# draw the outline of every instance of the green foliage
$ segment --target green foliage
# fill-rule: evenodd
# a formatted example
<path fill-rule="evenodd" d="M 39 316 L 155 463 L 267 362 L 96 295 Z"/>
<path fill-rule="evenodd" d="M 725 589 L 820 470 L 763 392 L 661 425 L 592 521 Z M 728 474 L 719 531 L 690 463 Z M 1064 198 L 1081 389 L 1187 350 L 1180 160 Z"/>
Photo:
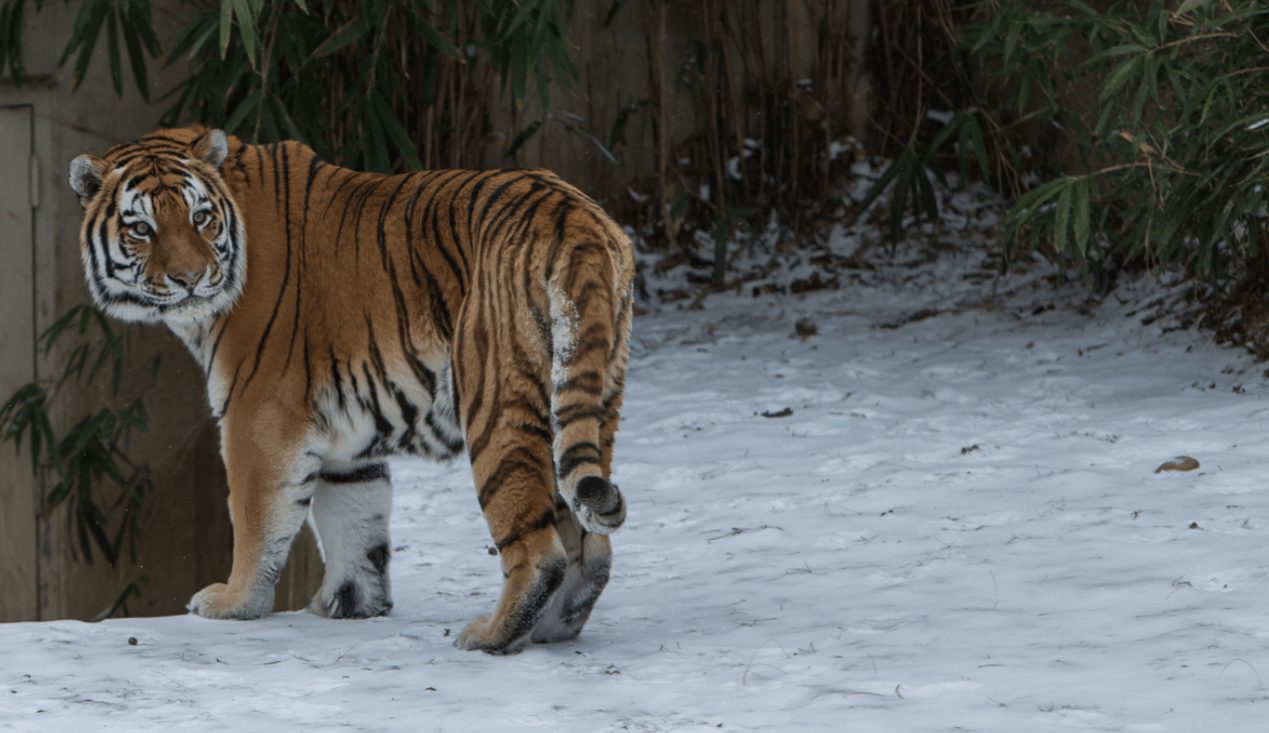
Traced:
<path fill-rule="evenodd" d="M 1229 274 L 1232 266 L 1256 255 L 1266 242 L 1264 185 L 1269 168 L 1269 7 L 1261 3 L 1222 3 L 1211 0 L 1120 2 L 1100 11 L 1079 0 L 1043 4 L 1024 0 L 980 4 L 976 20 L 963 25 L 953 65 L 966 65 L 959 96 L 978 100 L 980 91 L 970 76 L 990 77 L 991 95 L 1003 103 L 975 106 L 974 110 L 991 128 L 991 150 L 984 145 L 982 127 L 966 124 L 967 113 L 961 113 L 929 139 L 908 145 L 869 193 L 864 209 L 892 183 L 890 236 L 898 239 L 909 206 L 917 219 L 936 216 L 924 169 L 942 175 L 934 155 L 956 134 L 957 156 L 964 180 L 968 137 L 987 181 L 989 166 L 1009 174 L 997 182 L 1012 189 L 1016 198 L 1005 219 L 1005 240 L 1051 245 L 1052 251 L 1094 279 L 1104 260 L 1137 258 L 1152 265 L 1184 264 L 1198 278 L 1214 283 Z M 1038 120 L 1052 147 L 1063 138 L 1074 153 L 1066 170 L 1052 158 L 1042 159 L 1042 183 L 1027 192 L 1016 186 L 1021 166 L 1018 147 L 1003 139 L 1001 117 L 1019 122 Z"/>
<path fill-rule="evenodd" d="M 456 0 L 229 0 L 187 4 L 181 28 L 165 55 L 153 26 L 149 0 L 86 0 L 77 14 L 71 38 L 58 61 L 60 66 L 74 56 L 73 87 L 80 87 L 104 30 L 113 88 L 117 96 L 123 96 L 123 47 L 141 98 L 150 101 L 146 58 L 166 58 L 165 67 L 192 61 L 192 74 L 164 97 L 171 104 L 162 121 L 166 126 L 192 119 L 260 143 L 294 138 L 315 147 L 324 157 L 367 170 L 386 172 L 405 166 L 421 169 L 416 119 L 437 101 L 440 57 L 460 61 L 474 74 L 477 48 L 484 50 L 490 65 L 517 102 L 525 97 L 532 78 L 545 111 L 549 106 L 548 81 L 551 70 L 568 87 L 579 80 L 564 35 L 564 20 L 573 0 L 485 0 L 461 4 Z M 23 73 L 21 27 L 27 0 L 7 0 L 0 7 L 0 65 L 7 66 L 19 84 Z M 406 59 L 422 59 L 426 68 L 421 89 L 409 86 Z M 470 24 L 477 29 L 465 55 L 460 53 L 458 39 Z"/>
<path fill-rule="evenodd" d="M 1263 217 L 1269 138 L 1269 6 L 1260 3 L 1229 4 L 1205 0 L 1187 0 L 1182 4 L 1151 2 L 1142 13 L 1127 5 L 1102 13 L 1076 0 L 1046 12 L 1032 11 L 1016 0 L 1002 5 L 1002 12 L 970 31 L 974 44 L 1005 65 L 1032 69 L 1046 96 L 1039 102 L 1047 115 L 1076 123 L 1066 126 L 1068 137 L 1094 163 L 1093 170 L 1051 180 L 1017 201 L 1007 216 L 1008 236 L 1017 237 L 1030 230 L 1050 237 L 1057 252 L 1079 261 L 1106 254 L 1096 244 L 1097 233 L 1105 234 L 1106 248 L 1159 264 L 1186 263 L 1198 277 L 1212 282 L 1225 275 L 1231 262 L 1256 254 L 1264 239 Z M 1071 84 L 1077 74 L 1098 80 L 1096 104 L 1078 111 L 1067 106 L 1057 91 Z M 1078 38 L 1081 43 L 1057 44 L 1052 37 Z M 1087 59 L 1077 64 L 1076 51 L 1087 53 Z"/>
<path fill-rule="evenodd" d="M 481 22 L 485 39 L 497 39 L 487 46 L 490 62 L 501 78 L 503 94 L 510 80 L 514 100 L 525 97 L 528 75 L 533 74 L 543 110 L 550 109 L 544 56 L 558 72 L 562 73 L 566 85 L 577 83 L 578 74 L 569 57 L 567 42 L 564 35 L 565 11 L 572 9 L 572 0 L 479 0 Z"/>
<path fill-rule="evenodd" d="M 961 57 L 991 78 L 994 94 L 1005 96 L 1006 113 L 1018 120 L 1039 119 L 1046 131 L 1064 138 L 1079 158 L 1068 171 L 1047 159 L 1046 181 L 1017 197 L 1005 219 L 1005 239 L 1050 244 L 1054 252 L 1093 278 L 1095 264 L 1112 257 L 1137 258 L 1153 265 L 1185 264 L 1196 277 L 1213 283 L 1228 274 L 1232 265 L 1256 254 L 1266 241 L 1264 212 L 1269 156 L 1269 9 L 1264 3 L 1223 3 L 1212 0 L 1120 2 L 1102 12 L 1079 0 L 1043 4 L 1022 0 L 980 5 L 980 20 L 964 25 Z M 952 122 L 929 143 L 909 146 L 870 194 L 869 201 L 893 180 L 891 236 L 897 237 L 907 201 L 932 216 L 917 169 L 928 163 L 940 140 L 950 139 Z M 1017 151 L 997 144 L 996 156 L 1016 156 L 1002 163 L 1017 175 Z M 961 131 L 960 162 L 964 173 L 965 133 Z M 980 134 L 973 139 L 975 151 L 984 151 Z M 1092 81 L 1092 93 L 1079 90 Z"/>
<path fill-rule="evenodd" d="M 983 181 L 991 181 L 986 155 L 976 152 L 986 150 L 980 125 L 972 114 L 958 113 L 927 143 L 919 143 L 909 148 L 905 148 L 873 185 L 857 209 L 857 216 L 862 216 L 893 181 L 894 185 L 890 205 L 890 232 L 892 245 L 897 243 L 902 234 L 904 218 L 910 201 L 917 224 L 923 213 L 930 222 L 938 221 L 939 213 L 933 185 L 927 172 L 936 176 L 945 187 L 948 183 L 943 168 L 935 163 L 935 155 L 953 136 L 957 137 L 956 155 L 959 166 L 962 185 L 967 178 L 969 152 L 975 152 Z"/>
<path fill-rule="evenodd" d="M 92 619 L 93 622 L 104 620 L 118 613 L 125 617 L 131 616 L 127 603 L 130 598 L 140 599 L 142 595 L 142 586 L 149 585 L 149 577 L 141 574 L 136 580 L 127 584 L 113 603 Z"/>
<path fill-rule="evenodd" d="M 112 398 L 118 401 L 121 376 L 127 360 L 127 337 L 116 333 L 106 318 L 93 307 L 81 305 L 71 309 L 39 337 L 44 349 L 51 350 L 64 334 L 73 333 L 81 340 L 71 350 L 55 383 L 35 382 L 20 387 L 0 408 L 0 440 L 11 440 L 20 448 L 25 437 L 29 444 L 33 471 L 38 473 L 42 465 L 53 470 L 57 480 L 47 499 L 46 512 L 64 503 L 70 507 L 68 521 L 87 562 L 92 563 L 94 545 L 113 567 L 125 545 L 134 560 L 142 500 L 151 486 L 148 465 L 128 458 L 127 449 L 132 432 L 147 433 L 149 391 L 121 407 L 104 407 L 85 417 L 59 437 L 50 416 L 56 395 L 69 381 L 79 385 L 91 384 L 98 376 L 109 373 Z M 108 504 L 94 487 L 104 478 L 119 489 L 119 498 Z M 157 374 L 159 363 L 157 356 L 151 363 L 151 391 Z M 89 340 L 88 331 L 93 327 L 100 333 L 95 341 Z M 106 529 L 114 523 L 113 536 Z M 116 525 L 115 512 L 121 513 Z"/>
<path fill-rule="evenodd" d="M 71 88 L 78 89 L 83 82 L 98 40 L 105 31 L 111 80 L 115 94 L 122 97 L 124 75 L 120 44 L 121 35 L 137 89 L 144 100 L 150 102 L 146 55 L 155 60 L 162 57 L 161 44 L 153 25 L 149 0 L 85 0 L 75 19 L 71 38 L 59 59 L 59 66 L 64 65 L 71 56 L 75 55 Z M 7 0 L 0 8 L 0 67 L 7 66 L 15 84 L 22 84 L 24 69 L 22 58 L 22 26 L 27 0 Z M 37 12 L 42 9 L 43 0 L 35 0 L 34 7 Z"/>
<path fill-rule="evenodd" d="M 455 42 L 463 12 L 455 1 L 440 3 L 398 0 L 324 1 L 315 3 L 224 0 L 219 9 L 209 7 L 190 17 L 168 56 L 168 65 L 192 57 L 196 71 L 174 91 L 177 99 L 162 121 L 173 126 L 187 116 L 256 142 L 296 139 L 315 147 L 323 156 L 366 170 L 386 172 L 405 166 L 423 168 L 410 123 L 435 103 L 439 92 L 437 69 L 442 56 L 461 61 L 472 71 L 475 59 L 462 56 Z M 526 95 L 528 77 L 533 76 L 545 107 L 548 63 L 569 81 L 577 79 L 563 34 L 563 15 L 571 0 L 481 0 L 476 11 L 483 33 L 479 42 L 517 101 Z M 420 89 L 407 88 L 402 63 L 408 57 L 424 58 L 427 70 Z"/>

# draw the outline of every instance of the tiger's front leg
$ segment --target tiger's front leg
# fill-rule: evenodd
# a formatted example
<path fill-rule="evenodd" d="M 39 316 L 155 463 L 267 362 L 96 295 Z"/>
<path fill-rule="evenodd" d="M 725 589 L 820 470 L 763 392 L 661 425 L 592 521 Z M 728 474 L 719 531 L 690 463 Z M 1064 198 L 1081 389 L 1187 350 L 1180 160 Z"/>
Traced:
<path fill-rule="evenodd" d="M 274 602 L 274 590 L 293 540 L 307 517 L 321 460 L 304 449 L 303 420 L 290 411 L 265 405 L 250 415 L 221 418 L 222 450 L 230 487 L 229 504 L 234 539 L 232 569 L 227 583 L 215 583 L 196 593 L 186 607 L 190 613 L 212 619 L 254 619 L 271 613 Z"/>
<path fill-rule="evenodd" d="M 309 612 L 332 618 L 367 618 L 387 614 L 393 607 L 388 569 L 390 559 L 389 524 L 392 496 L 388 465 L 383 461 L 354 464 L 327 461 L 323 466 L 317 479 L 312 508 L 325 559 L 325 576 L 321 587 L 308 606 Z"/>

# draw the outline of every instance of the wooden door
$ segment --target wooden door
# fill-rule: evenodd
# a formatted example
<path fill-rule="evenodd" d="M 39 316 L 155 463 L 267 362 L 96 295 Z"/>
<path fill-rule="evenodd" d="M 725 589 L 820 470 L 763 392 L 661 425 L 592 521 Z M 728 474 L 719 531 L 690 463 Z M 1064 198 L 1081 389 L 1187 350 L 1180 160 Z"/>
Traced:
<path fill-rule="evenodd" d="M 36 379 L 34 244 L 32 177 L 34 167 L 32 107 L 28 106 L 0 107 L 0 256 L 5 264 L 0 269 L 0 405 L 21 386 Z M 28 621 L 37 619 L 37 490 L 26 441 L 19 452 L 11 442 L 0 443 L 0 615 L 0 621 Z"/>

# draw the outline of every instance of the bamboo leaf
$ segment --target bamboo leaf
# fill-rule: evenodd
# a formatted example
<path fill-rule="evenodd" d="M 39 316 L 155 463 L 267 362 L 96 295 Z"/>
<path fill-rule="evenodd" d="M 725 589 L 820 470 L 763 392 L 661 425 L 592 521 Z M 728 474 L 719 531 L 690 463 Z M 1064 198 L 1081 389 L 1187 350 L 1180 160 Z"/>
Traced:
<path fill-rule="evenodd" d="M 380 95 L 372 93 L 371 102 L 377 107 L 378 119 L 406 160 L 407 164 L 415 171 L 423 170 L 423 166 L 418 156 L 417 149 L 408 134 L 387 103 Z"/>
<path fill-rule="evenodd" d="M 249 93 L 245 99 L 237 106 L 231 116 L 225 122 L 222 126 L 225 132 L 232 134 L 236 133 L 249 114 L 255 112 L 260 102 L 260 91 L 257 89 Z"/>
<path fill-rule="evenodd" d="M 921 206 L 917 206 L 914 198 L 914 212 L 916 220 L 920 222 L 921 208 L 925 210 L 929 222 L 938 222 L 939 212 L 932 182 L 930 181 L 925 168 L 921 167 L 915 171 L 914 177 L 918 185 Z"/>
<path fill-rule="evenodd" d="M 120 19 L 132 27 L 152 58 L 158 58 L 163 55 L 161 42 L 153 26 L 149 0 L 130 0 L 127 4 L 128 12 Z"/>
<path fill-rule="evenodd" d="M 221 0 L 221 6 L 219 28 L 220 47 L 221 51 L 220 55 L 222 60 L 226 58 L 228 50 L 234 10 L 233 0 Z"/>
<path fill-rule="evenodd" d="M 1128 80 L 1129 76 L 1134 72 L 1139 64 L 1140 56 L 1122 62 L 1110 73 L 1102 84 L 1098 102 L 1103 102 L 1121 89 Z"/>
<path fill-rule="evenodd" d="M 509 62 L 513 99 L 518 101 L 524 98 L 527 86 L 527 68 L 528 62 L 527 55 L 527 40 L 524 32 L 518 32 L 513 37 L 511 43 L 511 50 L 512 54 Z"/>
<path fill-rule="evenodd" d="M 977 120 L 971 116 L 965 123 L 965 127 L 969 130 L 973 143 L 976 157 L 980 167 L 980 171 L 984 182 L 990 184 L 991 180 L 988 158 L 988 150 L 985 144 L 981 128 Z"/>
<path fill-rule="evenodd" d="M 549 109 L 549 87 L 546 76 L 545 66 L 540 56 L 535 56 L 531 61 L 535 81 L 535 85 L 538 89 L 541 107 L 544 112 Z"/>
<path fill-rule="evenodd" d="M 534 134 L 540 129 L 543 121 L 539 120 L 531 123 L 527 126 L 515 137 L 505 153 L 503 157 L 512 157 L 521 146 Z"/>
<path fill-rule="evenodd" d="M 420 19 L 413 25 L 429 44 L 448 56 L 455 59 L 461 59 L 461 55 L 458 50 L 448 38 L 442 34 L 433 26 L 424 19 Z"/>
<path fill-rule="evenodd" d="M 1131 43 L 1117 45 L 1099 53 L 1090 58 L 1087 63 L 1091 65 L 1108 58 L 1130 54 L 1135 54 L 1139 55 L 1148 53 L 1150 49 L 1139 43 Z"/>
<path fill-rule="evenodd" d="M 1060 254 L 1064 254 L 1066 249 L 1067 231 L 1071 206 L 1072 190 L 1072 185 L 1068 183 L 1061 191 L 1058 196 L 1054 215 L 1053 234 L 1053 247 Z"/>
<path fill-rule="evenodd" d="M 366 162 L 366 169 L 370 171 L 387 173 L 389 168 L 386 144 L 382 127 L 373 103 L 369 101 L 361 108 L 362 130 L 362 146 Z"/>
<path fill-rule="evenodd" d="M 1082 258 L 1086 254 L 1091 224 L 1090 203 L 1093 181 L 1092 176 L 1081 179 L 1075 186 L 1074 199 L 1074 214 L 1073 227 L 1075 244 Z"/>
<path fill-rule="evenodd" d="M 311 53 L 313 58 L 326 56 L 346 46 L 359 40 L 368 30 L 368 26 L 359 18 L 346 24 L 332 34 Z"/>
<path fill-rule="evenodd" d="M 231 2 L 234 6 L 234 12 L 238 19 L 240 33 L 244 50 L 253 69 L 256 63 L 257 42 L 254 13 L 247 0 L 221 0 Z"/>
<path fill-rule="evenodd" d="M 1035 219 L 1039 214 L 1043 206 L 1052 198 L 1060 193 L 1069 183 L 1071 177 L 1065 177 L 1044 184 L 1028 192 L 1018 199 L 1006 214 L 1006 241 L 1012 242 L 1023 227 Z"/>
<path fill-rule="evenodd" d="M 902 232 L 902 224 L 907 203 L 909 192 L 914 182 L 918 162 L 910 149 L 905 149 L 896 161 L 894 165 L 899 168 L 895 181 L 891 203 L 891 225 L 890 229 L 892 246 L 897 246 Z M 914 209 L 918 208 L 914 199 Z"/>
<path fill-rule="evenodd" d="M 1177 10 L 1177 14 L 1184 14 L 1192 12 L 1212 2 L 1212 0 L 1185 0 Z"/>
<path fill-rule="evenodd" d="M 77 89 L 84 79 L 92 57 L 92 52 L 106 17 L 111 9 L 107 0 L 92 0 L 81 9 L 81 14 L 86 11 L 90 13 L 82 32 L 78 31 L 79 21 L 78 16 L 76 22 L 77 31 L 68 45 L 66 51 L 66 56 L 76 45 L 79 49 L 72 76 L 72 89 Z"/>
<path fill-rule="evenodd" d="M 150 103 L 146 64 L 140 40 L 136 29 L 131 22 L 124 21 L 121 26 L 132 69 L 135 83 L 144 101 Z"/>
<path fill-rule="evenodd" d="M 275 115 L 282 120 L 283 125 L 286 129 L 289 138 L 301 142 L 307 142 L 307 137 L 297 126 L 281 99 L 274 94 L 270 94 L 269 98 L 274 110 Z M 155 376 L 151 378 L 153 383 L 157 377 L 158 364 L 154 364 L 154 370 Z"/>
<path fill-rule="evenodd" d="M 871 204 L 880 196 L 884 193 L 885 188 L 896 178 L 900 170 L 896 162 L 891 163 L 886 170 L 870 188 L 856 210 L 856 214 L 853 221 L 857 221 L 863 214 L 867 212 Z"/>
<path fill-rule="evenodd" d="M 219 24 L 218 15 L 214 13 L 206 13 L 201 20 L 186 27 L 178 37 L 168 55 L 163 68 L 167 68 L 178 61 L 187 53 L 194 57 L 205 42 L 218 30 Z"/>

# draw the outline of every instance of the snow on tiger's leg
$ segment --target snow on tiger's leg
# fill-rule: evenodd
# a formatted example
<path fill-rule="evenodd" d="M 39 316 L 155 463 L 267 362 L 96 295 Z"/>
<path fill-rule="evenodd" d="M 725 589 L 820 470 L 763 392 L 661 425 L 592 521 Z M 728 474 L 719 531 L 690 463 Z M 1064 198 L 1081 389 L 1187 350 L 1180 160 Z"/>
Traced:
<path fill-rule="evenodd" d="M 320 460 L 306 450 L 303 423 L 291 410 L 265 403 L 246 415 L 227 416 L 221 418 L 222 448 L 230 490 L 229 505 L 234 539 L 232 569 L 227 583 L 214 583 L 195 594 L 186 607 L 190 613 L 213 619 L 253 619 L 269 614 L 274 606 L 274 590 L 291 545 L 307 516 L 314 486 L 308 477 L 320 467 Z"/>
<path fill-rule="evenodd" d="M 388 526 L 392 493 L 387 462 L 348 464 L 327 461 L 316 476 L 312 510 L 324 556 L 325 576 L 321 587 L 308 606 L 310 612 L 332 618 L 364 618 L 385 615 L 393 608 L 388 568 L 391 555 Z"/>
<path fill-rule="evenodd" d="M 481 650 L 493 654 L 514 654 L 522 650 L 565 575 L 568 559 L 555 525 L 549 417 L 544 374 L 535 376 L 518 361 L 510 324 L 502 324 L 501 333 L 491 333 L 490 323 L 480 315 L 485 309 L 472 304 L 473 293 L 464 309 L 454 351 L 454 369 L 478 498 L 500 557 L 504 580 L 501 596 L 493 613 L 473 619 L 458 636 L 455 646 L 467 650 Z M 494 299 L 496 291 L 487 288 L 485 295 Z"/>

